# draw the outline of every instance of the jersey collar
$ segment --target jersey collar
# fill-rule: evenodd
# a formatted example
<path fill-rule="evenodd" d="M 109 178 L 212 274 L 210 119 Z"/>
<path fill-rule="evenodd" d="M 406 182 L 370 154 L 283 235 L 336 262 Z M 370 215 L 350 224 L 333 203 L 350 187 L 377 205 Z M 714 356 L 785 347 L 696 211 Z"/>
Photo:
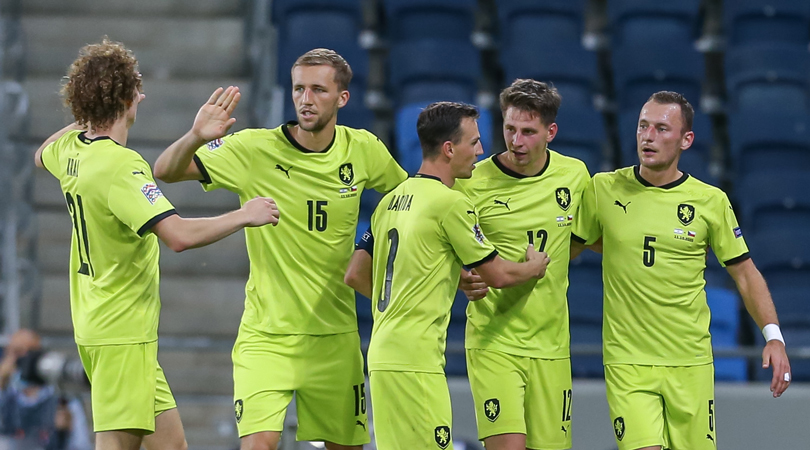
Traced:
<path fill-rule="evenodd" d="M 506 152 L 501 152 L 491 156 L 494 164 L 505 174 L 514 178 L 522 179 L 523 178 L 528 178 L 539 177 L 544 174 L 549 166 L 551 157 L 550 152 L 546 148 L 546 154 L 547 158 L 545 164 L 541 170 L 537 173 L 533 175 L 524 175 L 516 172 L 512 170 L 507 167 L 499 160 L 498 156 L 502 154 Z"/>
<path fill-rule="evenodd" d="M 282 131 L 285 137 L 289 142 L 292 145 L 299 150 L 305 153 L 325 153 L 329 151 L 333 145 L 336 138 L 337 130 L 336 128 L 332 139 L 328 146 L 322 152 L 318 152 L 306 148 L 299 143 L 295 139 L 289 131 L 289 127 L 292 126 L 298 125 L 298 122 L 293 120 L 294 121 L 289 121 L 284 125 L 282 125 Z"/>
<path fill-rule="evenodd" d="M 438 177 L 431 175 L 421 173 L 417 173 L 412 177 L 415 178 L 420 178 L 431 179 L 441 182 L 443 181 Z"/>
<path fill-rule="evenodd" d="M 83 131 L 77 135 L 77 137 L 82 143 L 86 144 L 90 144 L 94 142 L 105 140 L 110 140 L 114 142 L 118 145 L 120 145 L 110 137 L 108 136 L 101 136 L 91 139 L 86 136 L 86 133 L 87 132 Z"/>
<path fill-rule="evenodd" d="M 661 189 L 671 189 L 676 187 L 682 184 L 686 181 L 690 174 L 683 172 L 681 177 L 674 181 L 661 186 L 656 186 L 652 184 L 645 179 L 640 175 L 640 169 L 638 165 L 634 165 L 633 169 L 635 177 L 639 183 L 646 187 L 657 187 Z"/>

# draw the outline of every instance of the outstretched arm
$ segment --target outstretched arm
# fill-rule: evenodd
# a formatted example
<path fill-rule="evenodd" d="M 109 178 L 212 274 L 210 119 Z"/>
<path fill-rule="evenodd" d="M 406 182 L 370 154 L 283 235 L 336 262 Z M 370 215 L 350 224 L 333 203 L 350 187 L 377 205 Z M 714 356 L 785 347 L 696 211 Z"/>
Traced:
<path fill-rule="evenodd" d="M 36 167 L 40 168 L 44 168 L 41 155 L 44 149 L 50 144 L 54 142 L 64 135 L 67 131 L 78 130 L 84 129 L 74 122 L 60 130 L 55 133 L 45 140 L 37 150 L 34 155 L 35 163 Z"/>
<path fill-rule="evenodd" d="M 224 136 L 237 119 L 230 117 L 240 99 L 241 95 L 238 87 L 230 86 L 226 89 L 218 88 L 198 112 L 191 129 L 183 136 L 168 147 L 158 158 L 155 164 L 154 171 L 155 176 L 162 181 L 170 183 L 188 180 L 202 180 L 203 177 L 199 169 L 192 159 L 194 154 L 198 148 L 207 142 Z"/>
<path fill-rule="evenodd" d="M 170 248 L 177 253 L 188 249 L 205 246 L 220 240 L 245 227 L 255 227 L 268 224 L 277 225 L 279 218 L 279 212 L 274 201 L 269 198 L 256 197 L 243 205 L 241 209 L 211 218 L 183 218 L 178 215 L 170 215 L 153 226 L 152 231 Z"/>
<path fill-rule="evenodd" d="M 727 270 L 734 280 L 743 299 L 746 308 L 748 312 L 760 328 L 764 329 L 767 325 L 774 325 L 778 328 L 778 317 L 771 296 L 764 279 L 750 258 L 739 263 L 727 266 Z M 763 360 L 763 368 L 771 367 L 773 371 L 772 383 L 770 388 L 774 397 L 779 397 L 788 387 L 792 376 L 784 342 L 777 339 L 769 339 L 766 344 L 762 354 Z"/>
<path fill-rule="evenodd" d="M 539 252 L 535 251 L 533 245 L 529 244 L 526 253 L 526 261 L 521 263 L 506 260 L 497 255 L 492 259 L 476 267 L 476 271 L 487 286 L 500 289 L 521 284 L 528 281 L 533 278 L 539 279 L 544 277 L 546 268 L 550 261 L 548 255 L 544 252 Z"/>

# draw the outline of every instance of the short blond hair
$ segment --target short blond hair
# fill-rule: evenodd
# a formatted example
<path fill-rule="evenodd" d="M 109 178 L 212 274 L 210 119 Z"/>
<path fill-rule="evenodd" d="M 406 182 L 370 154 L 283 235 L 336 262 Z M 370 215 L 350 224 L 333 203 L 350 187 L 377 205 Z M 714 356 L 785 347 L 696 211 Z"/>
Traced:
<path fill-rule="evenodd" d="M 347 90 L 353 76 L 353 73 L 350 66 L 343 57 L 333 50 L 322 48 L 316 48 L 305 53 L 298 58 L 293 65 L 291 70 L 298 66 L 313 66 L 324 65 L 329 66 L 335 69 L 335 76 L 334 81 L 338 84 L 338 88 L 342 91 Z"/>

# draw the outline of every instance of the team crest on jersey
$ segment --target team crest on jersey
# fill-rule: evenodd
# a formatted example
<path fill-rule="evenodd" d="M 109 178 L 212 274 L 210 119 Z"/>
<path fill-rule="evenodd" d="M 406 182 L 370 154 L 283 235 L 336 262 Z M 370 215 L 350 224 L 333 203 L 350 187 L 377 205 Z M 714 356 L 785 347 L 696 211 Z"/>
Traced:
<path fill-rule="evenodd" d="M 555 197 L 558 204 L 564 211 L 568 210 L 571 204 L 571 197 L 570 190 L 566 187 L 562 187 L 555 190 Z"/>
<path fill-rule="evenodd" d="M 148 183 L 142 186 L 141 191 L 150 203 L 150 204 L 154 205 L 159 198 L 163 195 L 159 187 L 154 183 Z"/>
<path fill-rule="evenodd" d="M 477 223 L 473 226 L 472 231 L 473 229 L 475 239 L 481 244 L 483 245 L 484 243 L 485 238 L 481 228 L 479 224 Z"/>
<path fill-rule="evenodd" d="M 224 144 L 224 143 L 223 139 L 219 138 L 218 138 L 207 143 L 206 146 L 210 152 L 215 150 Z"/>
<path fill-rule="evenodd" d="M 617 439 L 620 441 L 622 440 L 625 434 L 625 423 L 623 417 L 618 417 L 613 421 L 614 431 Z"/>
<path fill-rule="evenodd" d="M 234 406 L 235 412 L 235 416 L 237 423 L 240 423 L 243 413 L 244 408 L 242 399 L 239 399 L 235 401 Z"/>
<path fill-rule="evenodd" d="M 687 226 L 692 223 L 695 215 L 695 210 L 694 206 L 687 204 L 679 204 L 677 208 L 677 215 L 680 222 L 685 226 Z"/>
<path fill-rule="evenodd" d="M 484 401 L 484 412 L 487 418 L 490 422 L 494 422 L 498 419 L 500 412 L 500 406 L 498 398 L 494 398 Z"/>
<path fill-rule="evenodd" d="M 451 441 L 451 435 L 449 426 L 439 426 L 435 428 L 434 438 L 439 448 L 443 449 L 447 448 Z"/>
<path fill-rule="evenodd" d="M 348 186 L 352 185 L 354 178 L 354 174 L 353 167 L 352 163 L 344 163 L 339 168 L 338 175 L 342 183 Z"/>

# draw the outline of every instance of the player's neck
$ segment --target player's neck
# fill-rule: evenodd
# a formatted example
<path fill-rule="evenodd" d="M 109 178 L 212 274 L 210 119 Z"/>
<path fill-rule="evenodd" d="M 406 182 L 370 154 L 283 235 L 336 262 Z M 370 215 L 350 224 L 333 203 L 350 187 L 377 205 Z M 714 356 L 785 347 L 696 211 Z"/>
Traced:
<path fill-rule="evenodd" d="M 437 161 L 423 160 L 418 173 L 426 175 L 430 175 L 439 178 L 442 182 L 442 183 L 451 188 L 455 183 L 455 177 L 453 177 L 451 169 L 449 165 L 440 163 Z"/>
<path fill-rule="evenodd" d="M 500 153 L 496 157 L 501 164 L 508 169 L 523 176 L 534 176 L 540 173 L 546 165 L 548 159 L 549 158 L 547 148 L 542 154 L 542 156 L 527 166 L 522 166 L 518 165 L 513 162 L 511 153 L 508 151 Z"/>
<path fill-rule="evenodd" d="M 639 175 L 653 186 L 663 186 L 678 180 L 684 175 L 679 171 L 676 164 L 673 164 L 664 170 L 656 170 L 640 165 L 639 168 Z"/>
<path fill-rule="evenodd" d="M 300 145 L 309 150 L 315 152 L 323 152 L 329 147 L 333 140 L 335 132 L 335 123 L 333 122 L 326 125 L 325 127 L 318 131 L 312 132 L 303 130 L 298 124 L 290 127 L 290 133 L 293 137 Z"/>
<path fill-rule="evenodd" d="M 101 137 L 108 137 L 117 143 L 122 146 L 126 146 L 128 138 L 128 132 L 129 128 L 126 117 L 122 117 L 117 120 L 111 125 L 109 127 L 97 128 L 95 131 L 89 130 L 85 133 L 85 136 L 90 139 L 95 139 Z"/>

